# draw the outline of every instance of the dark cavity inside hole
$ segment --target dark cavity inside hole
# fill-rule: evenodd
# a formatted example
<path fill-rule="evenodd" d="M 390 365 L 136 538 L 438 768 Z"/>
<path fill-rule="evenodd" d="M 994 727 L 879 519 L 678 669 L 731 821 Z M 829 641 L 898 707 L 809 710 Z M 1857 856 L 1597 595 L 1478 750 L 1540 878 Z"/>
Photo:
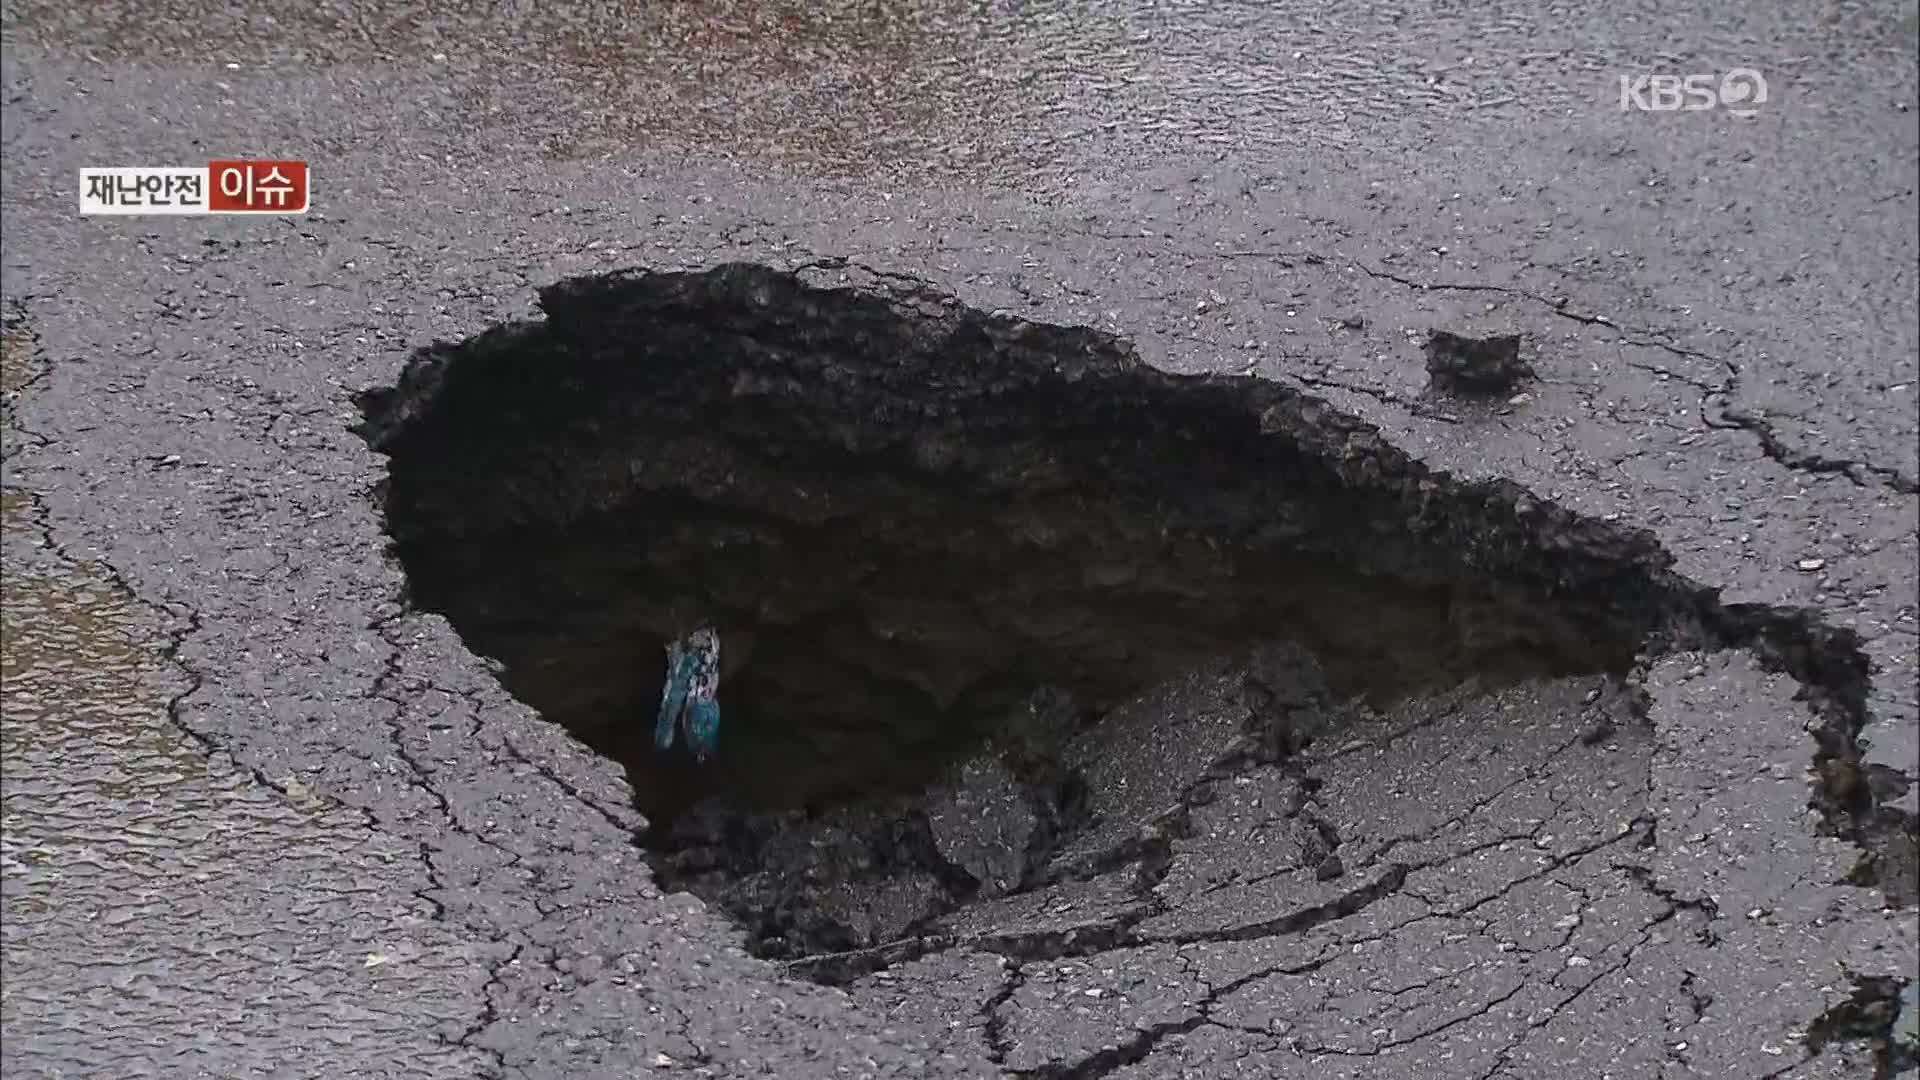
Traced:
<path fill-rule="evenodd" d="M 761 866 L 793 822 L 920 791 L 983 744 L 1045 718 L 1053 733 L 1024 752 L 1014 770 L 1046 802 L 1051 844 L 1083 825 L 1084 779 L 1047 749 L 1144 689 L 1277 640 L 1310 649 L 1334 694 L 1382 699 L 1479 680 L 1623 670 L 1669 604 L 1652 577 L 1668 560 L 1645 536 L 1576 517 L 1507 483 L 1462 483 L 1432 472 L 1321 401 L 1255 378 L 1174 376 L 1142 365 L 1125 343 L 1100 333 L 981 313 L 912 283 L 819 288 L 767 268 L 732 264 L 701 273 L 632 272 L 571 280 L 543 291 L 544 321 L 511 324 L 415 355 L 397 387 L 363 395 L 364 435 L 391 457 L 384 512 L 416 606 L 445 614 L 475 652 L 499 659 L 512 692 L 626 767 L 663 877 L 687 876 L 692 845 L 727 852 L 698 857 L 700 881 Z M 650 746 L 668 641 L 706 620 L 720 628 L 723 662 L 719 757 L 704 767 Z M 926 854 L 928 816 L 908 803 L 858 826 L 887 834 L 866 847 L 925 868 L 955 903 L 981 890 L 981 877 Z M 874 943 L 842 925 L 799 934 L 768 904 L 731 904 L 765 952 L 795 954 Z"/>

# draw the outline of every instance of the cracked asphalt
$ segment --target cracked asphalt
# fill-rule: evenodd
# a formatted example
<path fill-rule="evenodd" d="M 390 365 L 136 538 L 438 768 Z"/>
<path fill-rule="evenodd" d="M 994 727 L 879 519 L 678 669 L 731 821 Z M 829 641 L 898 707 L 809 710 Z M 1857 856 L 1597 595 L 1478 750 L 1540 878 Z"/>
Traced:
<path fill-rule="evenodd" d="M 623 18 L 620 5 L 568 4 L 507 16 L 487 6 L 227 5 L 7 5 L 0 285 L 6 303 L 4 901 L 1 1065 L 8 1075 L 725 1076 L 1873 1076 L 1858 1045 L 1809 1036 L 1864 976 L 1914 977 L 1917 915 L 1844 880 L 1860 851 L 1814 828 L 1808 704 L 1746 652 L 1666 655 L 1646 673 L 1651 725 L 1587 739 L 1586 685 L 1572 679 L 1410 702 L 1314 744 L 1292 775 L 1256 771 L 1215 787 L 1143 907 L 1133 870 L 1062 883 L 826 986 L 748 956 L 724 914 L 653 886 L 623 774 L 509 697 L 442 619 L 408 610 L 370 499 L 385 464 L 351 432 L 353 391 L 392 382 L 409 349 L 529 314 L 534 288 L 580 272 L 749 260 L 790 268 L 839 258 L 922 278 L 978 307 L 1114 331 L 1167 370 L 1248 372 L 1309 389 L 1438 470 L 1511 480 L 1574 511 L 1649 529 L 1686 575 L 1737 603 L 1804 606 L 1860 636 L 1875 667 L 1861 740 L 1888 812 L 1916 812 L 1920 395 L 1920 136 L 1912 4 L 1752 5 L 1738 11 L 1491 4 L 1476 12 L 1305 4 L 881 6 L 862 9 L 736 3 Z M 77 168 L 245 155 L 311 158 L 315 211 L 298 220 L 77 217 Z M 1478 407 L 1426 396 L 1420 343 L 1427 330 L 1520 334 L 1539 380 L 1511 400 Z M 1620 112 L 1618 75 L 1735 67 L 1765 72 L 1773 95 L 1755 117 Z M 1343 874 L 1322 879 L 1299 827 L 1307 809 L 1339 834 Z"/>

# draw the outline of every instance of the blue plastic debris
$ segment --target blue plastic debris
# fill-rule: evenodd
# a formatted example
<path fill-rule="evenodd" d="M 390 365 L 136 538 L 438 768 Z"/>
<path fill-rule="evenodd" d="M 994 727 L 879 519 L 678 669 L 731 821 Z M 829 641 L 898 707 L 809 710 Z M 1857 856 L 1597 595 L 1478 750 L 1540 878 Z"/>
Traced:
<path fill-rule="evenodd" d="M 671 748 L 678 733 L 684 733 L 687 745 L 698 761 L 704 763 L 716 753 L 720 721 L 717 690 L 719 676 L 719 645 L 717 633 L 709 627 L 702 627 L 681 640 L 667 645 L 667 670 L 655 732 L 656 749 L 663 751 Z"/>

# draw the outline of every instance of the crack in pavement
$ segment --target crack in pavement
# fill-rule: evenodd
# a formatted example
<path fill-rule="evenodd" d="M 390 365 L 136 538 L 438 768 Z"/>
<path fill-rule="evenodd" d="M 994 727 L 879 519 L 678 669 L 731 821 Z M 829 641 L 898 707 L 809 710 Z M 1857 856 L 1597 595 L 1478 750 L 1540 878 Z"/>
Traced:
<path fill-rule="evenodd" d="M 996 1064 L 1004 1065 L 1013 1045 L 1005 1032 L 1005 1020 L 999 1011 L 1024 985 L 1024 964 L 1014 959 L 1004 971 L 1002 984 L 990 998 L 983 1002 L 976 1014 L 984 1019 L 983 1037 L 987 1045 L 989 1059 Z"/>
<path fill-rule="evenodd" d="M 130 646 L 153 657 L 166 689 L 159 697 L 157 714 L 164 719 L 164 728 L 188 754 L 204 765 L 207 778 L 227 773 L 241 779 L 236 790 L 257 789 L 304 817 L 324 818 L 334 826 L 376 836 L 391 836 L 373 810 L 306 787 L 294 775 L 276 779 L 261 766 L 237 757 L 213 735 L 190 721 L 190 708 L 212 685 L 207 672 L 186 657 L 189 646 L 201 640 L 208 629 L 201 609 L 189 603 L 159 600 L 136 588 L 123 570 L 107 557 L 82 557 L 61 537 L 52 506 L 42 492 L 8 482 L 6 491 L 24 497 L 26 521 L 38 546 L 57 566 L 70 569 L 77 581 L 97 581 L 107 594 L 136 613 L 136 623 L 155 623 L 156 641 L 146 645 L 134 639 L 129 628 L 116 628 Z M 55 367 L 37 355 L 33 376 L 8 392 L 0 418 L 9 434 L 23 433 L 13 410 L 25 392 L 48 385 Z M 446 908 L 434 894 L 438 878 L 425 844 L 415 848 L 428 888 L 408 888 L 407 895 L 420 902 L 431 921 L 443 921 Z M 184 851 L 196 841 L 160 830 L 134 832 L 146 846 Z M 191 798 L 208 798 L 206 793 L 225 790 L 194 773 L 177 777 Z M 6 331 L 11 349 L 26 316 L 21 304 L 8 300 Z M 178 455 L 150 455 L 156 469 L 179 462 Z M 30 432 L 39 451 L 58 445 L 56 440 Z M 9 627 L 9 633 L 31 634 L 45 630 L 30 621 L 27 626 Z M 366 967 L 385 965 L 389 957 L 370 951 Z M 193 821 L 212 808 L 197 803 Z M 433 1032 L 435 1043 L 450 1045 L 442 1033 Z M 135 799 L 144 812 L 154 812 L 144 799 Z M 209 819 L 206 828 L 233 828 Z M 285 551 L 276 553 L 281 567 L 288 565 Z M 194 879 L 203 883 L 211 876 L 203 869 Z M 310 932 L 323 933 L 327 927 L 317 922 Z M 30 335 L 34 352 L 41 351 L 37 337 Z M 82 679 L 96 673 L 81 671 Z"/>
<path fill-rule="evenodd" d="M 368 693 L 394 706 L 385 723 L 396 753 L 413 773 L 413 784 L 431 798 L 447 828 L 501 853 L 507 860 L 506 867 L 521 866 L 522 856 L 462 824 L 445 794 L 432 784 L 432 772 L 409 750 L 402 730 L 407 712 L 406 702 L 389 687 L 400 678 L 403 649 L 390 630 L 408 615 L 403 611 L 381 617 L 367 626 L 387 643 L 390 651 Z M 470 919 L 460 919 L 459 924 L 485 935 L 494 945 L 511 946 L 510 952 L 488 965 L 482 991 L 483 1013 L 452 1043 L 492 1055 L 494 1067 L 503 1075 L 507 1064 L 504 1054 L 497 1049 L 477 1045 L 474 1040 L 500 1019 L 494 993 L 502 986 L 502 974 L 521 958 L 528 943 L 496 927 Z M 439 851 L 423 837 L 414 840 L 430 885 L 416 894 L 432 904 L 435 920 L 451 922 L 448 906 L 439 898 L 448 888 L 438 860 Z M 479 712 L 475 709 L 475 725 L 479 724 Z"/>
<path fill-rule="evenodd" d="M 488 727 L 487 734 L 492 740 L 491 750 L 496 754 L 499 764 L 513 763 L 510 767 L 516 772 L 520 771 L 515 765 L 526 764 L 531 770 L 544 776 L 548 782 L 566 791 L 568 785 L 560 775 L 536 760 L 527 760 L 539 756 L 536 752 L 539 743 L 530 741 L 525 743 L 526 749 L 522 750 L 522 744 L 504 733 L 501 725 L 493 724 Z M 1871 480 L 1872 476 L 1855 476 L 1850 468 L 1851 463 L 1838 463 L 1838 467 L 1826 459 L 1815 456 L 1804 458 L 1793 458 L 1791 449 L 1776 436 L 1769 424 L 1764 432 L 1753 432 L 1760 436 L 1763 451 L 1776 460 L 1785 463 L 1791 460 L 1799 460 L 1802 465 L 1817 471 L 1841 472 L 1859 485 L 1864 486 L 1863 480 Z M 397 748 L 408 768 L 412 770 L 420 785 L 432 789 L 444 787 L 445 783 L 434 783 L 429 774 L 434 767 L 434 752 L 419 750 L 412 754 L 407 753 L 410 746 L 417 748 L 418 744 L 410 741 Z M 1715 380 L 1691 378 L 1683 374 L 1664 371 L 1658 364 L 1642 364 L 1636 361 L 1626 361 L 1629 365 L 1641 370 L 1663 374 L 1701 390 L 1702 394 L 1726 393 L 1737 384 L 1717 385 Z M 1559 317 L 1590 325 L 1607 327 L 1622 335 L 1623 340 L 1628 340 L 1628 332 L 1620 330 L 1613 321 L 1597 315 L 1588 315 L 1553 304 L 1544 298 L 1535 296 L 1529 298 L 1553 307 Z M 483 255 L 475 262 L 490 258 L 530 269 L 536 269 L 550 264 L 539 253 L 528 250 L 534 245 L 514 245 L 519 254 L 504 254 L 496 256 Z M 487 1012 L 497 1017 L 499 1005 L 511 999 L 504 993 L 495 993 L 502 988 L 500 981 L 503 976 L 510 979 L 503 965 L 496 965 L 488 971 Z M 1226 257 L 1278 257 L 1297 264 L 1323 265 L 1325 260 L 1313 253 L 1241 251 L 1228 252 Z M 1345 387 L 1352 392 L 1368 396 L 1373 400 L 1403 408 L 1408 407 L 1391 392 L 1355 387 Z M 486 290 L 463 287 L 459 287 L 450 291 L 450 296 L 466 298 L 463 302 L 470 309 L 487 295 Z M 389 723 L 396 743 L 400 743 L 409 733 L 409 726 L 404 716 L 396 715 L 382 718 Z M 479 701 L 468 695 L 465 700 L 474 707 L 468 733 L 469 737 L 478 737 L 486 723 L 480 716 Z M 610 814 L 608 808 L 597 804 L 590 798 L 578 797 L 577 801 L 588 806 L 602 818 L 613 824 L 618 824 Z M 368 241 L 369 245 L 376 247 L 389 247 L 396 251 L 410 250 L 414 245 L 383 238 Z M 569 250 L 585 253 L 592 251 L 592 244 L 554 242 L 551 249 L 556 252 Z M 951 948 L 959 942 L 956 938 L 925 937 L 922 942 L 940 948 Z M 442 812 L 451 820 L 456 808 L 448 804 L 444 793 L 435 790 Z M 275 437 L 278 430 L 277 421 L 269 415 L 262 427 L 263 433 L 270 438 Z M 677 1021 L 683 1028 L 690 1022 L 686 1013 L 677 1006 L 668 1005 L 670 1015 L 677 1017 Z M 736 236 L 743 245 L 749 242 L 749 237 L 743 234 L 751 230 L 728 228 L 719 230 L 730 236 Z M 1084 290 L 1062 285 L 1063 290 L 1076 297 L 1091 299 L 1094 295 Z M 1634 343 L 1674 352 L 1675 347 L 1668 343 L 1649 341 Z M 165 244 L 157 242 L 148 247 L 148 251 L 156 257 L 165 257 Z M 591 228 L 603 231 L 612 227 L 612 222 L 604 218 L 596 218 Z M 278 561 L 283 570 L 290 565 L 291 557 L 289 552 L 278 552 Z M 1890 486 L 1900 489 L 1900 484 L 1907 479 L 1895 472 L 1888 478 Z M 1428 286 L 1413 282 L 1401 281 L 1402 286 L 1420 288 L 1450 288 L 1454 286 Z M 1741 427 L 1740 419 L 1746 419 L 1743 414 L 1737 417 L 1729 417 L 1725 426 Z M 400 281 L 390 287 L 397 289 L 409 289 L 414 287 L 414 281 Z M 656 226 L 663 233 L 673 227 L 663 218 Z M 1024 942 L 1008 942 L 1007 947 L 1016 951 L 1030 943 Z M 429 864 L 428 873 L 438 887 L 441 883 L 435 875 L 437 869 Z M 1015 289 L 1030 300 L 1033 294 L 1022 284 Z M 1158 232 L 1159 236 L 1172 236 L 1177 230 L 1169 228 Z M 1513 884 L 1499 894 L 1503 896 L 1521 887 L 1517 884 Z M 1341 385 L 1332 379 L 1321 379 L 1319 385 Z M 1155 1042 L 1174 1037 L 1174 1033 L 1168 1032 L 1156 1038 Z M 517 958 L 526 947 L 522 944 L 515 946 L 514 954 Z M 234 302 L 245 303 L 245 294 L 232 294 L 238 298 Z M 698 258 L 698 251 L 683 256 L 676 253 L 676 257 Z M 436 899 L 432 906 L 444 915 L 444 910 Z M 458 831 L 460 823 L 449 821 L 449 828 Z M 185 304 L 179 309 L 183 312 L 191 310 L 195 305 Z M 1140 239 L 1132 235 L 1122 237 L 1114 233 L 1116 239 Z M 383 312 L 374 317 L 384 320 L 392 318 Z M 431 862 L 432 858 L 423 846 L 423 857 Z M 450 260 L 450 265 L 459 266 L 457 255 Z M 1510 830 L 1502 828 L 1497 830 L 1506 838 Z M 1141 878 L 1144 882 L 1153 875 L 1142 872 Z M 1759 424 L 1767 425 L 1768 421 L 1763 416 L 1758 419 Z M 199 632 L 197 627 L 186 631 L 190 635 Z M 459 798 L 457 788 L 450 788 L 455 794 L 456 802 Z M 294 325 L 293 320 L 282 318 L 282 322 Z M 321 283 L 308 283 L 307 288 L 314 288 Z M 869 250 L 880 250 L 881 246 L 877 243 Z M 270 497 L 270 493 L 263 491 L 259 495 Z M 897 963 L 898 959 L 890 959 L 886 963 Z M 1039 948 L 1039 942 L 1032 942 L 1033 947 Z M 1021 969 L 1017 964 L 1014 970 L 1018 973 Z M 424 825 L 431 826 L 431 822 L 422 821 Z M 1651 836 L 1651 822 L 1647 834 Z M 666 243 L 677 242 L 670 238 Z M 308 233 L 309 238 L 319 239 Z M 1779 444 L 1770 447 L 1770 442 Z M 889 238 L 881 236 L 883 242 Z M 956 244 L 956 249 L 964 246 Z M 579 792 L 571 792 L 577 797 Z M 1703 404 L 1703 416 L 1706 411 Z M 1563 812 L 1557 808 L 1556 813 Z M 1088 945 L 1093 943 L 1089 938 Z M 440 327 L 436 324 L 436 332 Z M 1410 888 L 1404 891 L 1414 891 Z"/>
<path fill-rule="evenodd" d="M 1506 1069 L 1515 1050 L 1533 1032 L 1543 1028 L 1590 991 L 1631 964 L 1637 952 L 1652 940 L 1658 926 L 1674 918 L 1681 909 L 1674 907 L 1651 920 L 1641 931 L 1640 939 L 1629 947 L 1618 960 L 1602 968 L 1589 980 L 1569 993 L 1559 1001 L 1546 1007 L 1546 1015 L 1529 1018 L 1523 1028 L 1514 1035 L 1496 1055 L 1495 1063 L 1481 1076 L 1480 1080 L 1492 1080 Z"/>
<path fill-rule="evenodd" d="M 1765 455 L 1789 469 L 1812 474 L 1839 474 L 1863 487 L 1870 485 L 1860 474 L 1864 472 L 1895 492 L 1902 494 L 1920 494 L 1920 480 L 1901 472 L 1895 467 L 1841 458 L 1832 458 L 1810 451 L 1795 450 L 1787 445 L 1765 417 L 1723 404 L 1720 411 L 1721 423 L 1706 417 L 1710 427 L 1744 430 L 1755 436 Z"/>
<path fill-rule="evenodd" d="M 1790 470 L 1803 473 L 1841 475 L 1863 489 L 1881 485 L 1899 494 L 1920 494 L 1920 479 L 1892 466 L 1845 458 L 1836 458 L 1790 447 L 1764 416 L 1734 406 L 1745 373 L 1735 360 L 1676 345 L 1653 335 L 1636 335 L 1608 317 L 1567 310 L 1565 303 L 1523 289 L 1485 284 L 1425 282 L 1355 262 L 1354 267 L 1371 277 L 1415 290 L 1437 292 L 1456 291 L 1497 293 L 1538 303 L 1556 317 L 1612 330 L 1623 344 L 1660 349 L 1676 356 L 1718 365 L 1728 372 L 1724 383 L 1711 383 L 1659 366 L 1624 360 L 1630 366 L 1687 384 L 1702 394 L 1698 413 L 1707 428 L 1744 431 L 1755 437 L 1764 455 Z M 1370 395 L 1390 404 L 1393 396 Z M 1345 389 L 1371 393 L 1354 386 L 1341 384 Z"/>

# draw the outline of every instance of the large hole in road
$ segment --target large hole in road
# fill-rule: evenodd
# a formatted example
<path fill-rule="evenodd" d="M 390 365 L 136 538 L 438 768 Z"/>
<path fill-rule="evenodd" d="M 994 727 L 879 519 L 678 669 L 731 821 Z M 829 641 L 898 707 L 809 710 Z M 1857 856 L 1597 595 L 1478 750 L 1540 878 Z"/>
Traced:
<path fill-rule="evenodd" d="M 1145 365 L 1117 338 L 981 312 L 903 278 L 832 288 L 740 263 L 698 273 L 631 272 L 572 280 L 542 291 L 544 317 L 417 353 L 397 386 L 363 395 L 364 435 L 391 458 L 383 509 L 416 606 L 445 614 L 475 652 L 498 659 L 511 691 L 628 769 L 662 886 L 690 888 L 734 913 L 761 955 L 793 957 L 882 946 L 965 904 L 1136 861 L 1143 873 L 1206 781 L 1241 763 L 1282 761 L 1340 713 L 1426 693 L 1541 676 L 1625 674 L 1646 649 L 1766 638 L 1777 662 L 1857 697 L 1865 676 L 1802 619 L 1727 607 L 1667 571 L 1670 560 L 1645 534 L 1576 516 L 1504 482 L 1462 483 L 1430 470 L 1324 402 L 1257 378 L 1173 376 Z M 719 755 L 707 764 L 651 745 L 668 643 L 704 622 L 719 629 L 722 663 Z M 1822 754 L 1846 761 L 1852 731 L 1834 721 Z M 1331 835 L 1313 855 L 1325 875 L 1339 874 Z"/>

